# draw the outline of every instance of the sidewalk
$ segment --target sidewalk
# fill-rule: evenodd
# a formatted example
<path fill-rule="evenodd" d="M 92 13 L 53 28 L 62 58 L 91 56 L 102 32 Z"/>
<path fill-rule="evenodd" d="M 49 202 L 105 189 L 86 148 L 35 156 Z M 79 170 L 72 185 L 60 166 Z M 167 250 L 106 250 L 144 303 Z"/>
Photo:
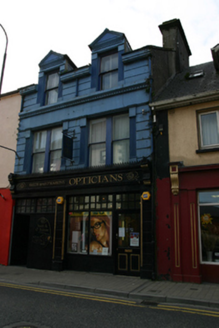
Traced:
<path fill-rule="evenodd" d="M 8 282 L 17 284 L 30 285 L 35 285 L 54 288 L 101 294 L 133 299 L 141 301 L 153 303 L 171 303 L 197 305 L 201 306 L 219 308 L 219 284 L 201 283 L 203 284 L 184 283 L 180 283 L 165 281 L 154 281 L 142 279 L 138 277 L 121 276 L 109 274 L 72 271 L 61 271 L 61 272 L 30 269 L 25 267 L 11 266 L 6 266 L 0 265 L 0 283 L 4 283 Z"/>

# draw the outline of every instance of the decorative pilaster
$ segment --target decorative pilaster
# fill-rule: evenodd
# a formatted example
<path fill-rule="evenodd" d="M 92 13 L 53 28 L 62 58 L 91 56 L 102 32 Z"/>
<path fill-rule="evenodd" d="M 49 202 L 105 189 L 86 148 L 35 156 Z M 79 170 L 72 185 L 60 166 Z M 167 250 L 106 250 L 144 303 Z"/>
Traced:
<path fill-rule="evenodd" d="M 178 164 L 170 164 L 170 174 L 171 188 L 172 194 L 175 196 L 179 194 L 179 185 L 178 168 Z"/>

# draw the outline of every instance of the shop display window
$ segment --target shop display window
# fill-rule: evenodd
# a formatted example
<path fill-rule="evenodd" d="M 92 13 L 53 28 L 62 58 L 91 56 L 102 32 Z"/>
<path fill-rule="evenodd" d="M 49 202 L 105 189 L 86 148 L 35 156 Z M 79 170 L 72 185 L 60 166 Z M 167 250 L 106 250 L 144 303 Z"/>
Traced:
<path fill-rule="evenodd" d="M 69 197 L 68 202 L 69 227 L 68 234 L 68 253 L 109 256 L 112 255 L 112 212 L 110 211 L 113 207 L 113 195 L 101 194 L 102 195 L 80 196 L 73 196 Z"/>
<path fill-rule="evenodd" d="M 69 227 L 68 250 L 69 253 L 85 254 L 98 255 L 111 255 L 111 240 L 112 212 L 69 212 Z"/>
<path fill-rule="evenodd" d="M 202 262 L 208 262 L 219 263 L 219 190 L 214 190 L 216 191 L 211 191 L 199 192 L 199 207 L 200 229 L 201 251 L 201 258 Z"/>
<path fill-rule="evenodd" d="M 68 253 L 75 254 L 80 254 L 95 255 L 108 256 L 112 255 L 112 232 L 113 216 L 112 211 L 114 202 L 116 209 L 140 209 L 140 193 L 135 193 L 127 194 L 123 193 L 114 195 L 110 194 L 102 194 L 87 196 L 70 196 L 68 199 Z M 121 237 L 120 240 L 120 245 L 125 247 L 128 245 L 139 247 L 139 220 L 132 214 L 125 216 L 122 213 L 119 220 Z"/>

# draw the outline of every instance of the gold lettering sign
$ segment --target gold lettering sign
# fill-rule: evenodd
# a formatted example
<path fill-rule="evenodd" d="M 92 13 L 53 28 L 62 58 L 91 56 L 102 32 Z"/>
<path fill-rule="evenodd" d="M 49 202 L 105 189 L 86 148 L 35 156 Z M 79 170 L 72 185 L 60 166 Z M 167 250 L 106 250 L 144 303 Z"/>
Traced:
<path fill-rule="evenodd" d="M 95 184 L 106 183 L 121 182 L 123 179 L 123 174 L 121 173 L 118 174 L 102 175 L 83 177 L 71 178 L 69 180 L 69 184 L 73 186 L 82 185 L 91 185 Z"/>

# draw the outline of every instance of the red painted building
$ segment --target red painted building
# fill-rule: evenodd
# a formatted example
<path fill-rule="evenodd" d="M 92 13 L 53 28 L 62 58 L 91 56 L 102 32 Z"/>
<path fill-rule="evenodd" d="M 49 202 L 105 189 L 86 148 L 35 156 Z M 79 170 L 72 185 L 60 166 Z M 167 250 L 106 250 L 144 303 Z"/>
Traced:
<path fill-rule="evenodd" d="M 156 132 L 154 136 L 156 165 L 157 172 L 156 181 L 157 186 L 156 201 L 156 211 L 157 217 L 156 224 L 157 246 L 157 274 L 159 278 L 176 281 L 197 282 L 219 282 L 219 96 L 217 88 L 219 84 L 219 54 L 216 46 L 212 51 L 214 61 L 193 67 L 189 67 L 175 75 L 174 77 L 151 105 L 156 114 Z"/>
<path fill-rule="evenodd" d="M 12 223 L 13 203 L 9 187 L 9 183 L 8 178 L 9 173 L 14 171 L 15 158 L 16 154 L 16 143 L 18 123 L 18 115 L 20 110 L 21 102 L 21 97 L 18 90 L 7 93 L 1 95 L 0 107 L 1 117 L 0 142 L 0 264 L 7 265 L 9 264 L 10 242 L 11 231 L 12 227 Z"/>
<path fill-rule="evenodd" d="M 0 219 L 0 264 L 7 265 L 8 265 L 9 257 L 10 245 L 11 227 L 12 219 L 13 207 L 14 201 L 12 200 L 10 191 L 11 190 L 3 188 L 5 189 L 0 189 L 0 214 L 1 212 Z"/>

